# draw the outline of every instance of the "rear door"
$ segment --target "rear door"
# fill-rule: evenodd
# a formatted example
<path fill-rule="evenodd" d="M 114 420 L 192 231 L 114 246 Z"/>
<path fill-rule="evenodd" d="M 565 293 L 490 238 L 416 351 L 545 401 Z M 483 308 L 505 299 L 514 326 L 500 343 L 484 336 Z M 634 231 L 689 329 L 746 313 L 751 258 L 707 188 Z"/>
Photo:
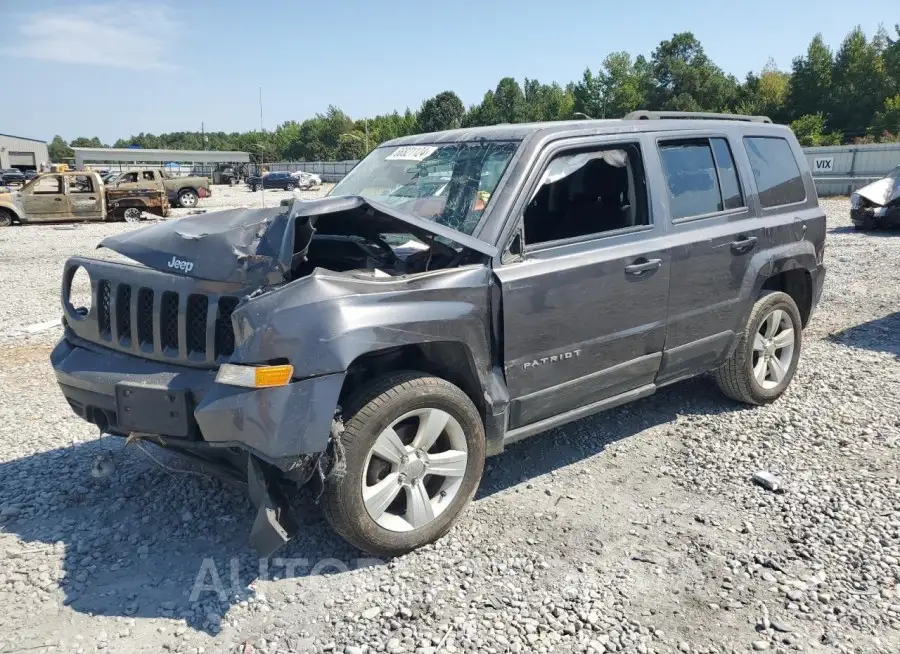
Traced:
<path fill-rule="evenodd" d="M 99 220 L 103 218 L 103 188 L 97 188 L 97 179 L 92 175 L 87 174 L 83 175 L 70 175 L 66 176 L 68 184 L 68 200 L 72 216 L 77 219 L 90 220 Z"/>
<path fill-rule="evenodd" d="M 568 412 L 586 411 L 612 397 L 652 392 L 664 345 L 671 258 L 665 239 L 665 226 L 651 209 L 643 161 L 644 145 L 638 137 L 579 140 L 568 146 L 560 145 L 544 155 L 527 186 L 531 189 L 519 218 L 524 249 L 522 257 L 507 257 L 494 268 L 501 285 L 504 369 L 511 400 L 509 428 L 526 427 Z"/>
<path fill-rule="evenodd" d="M 711 369 L 724 360 L 744 313 L 741 288 L 753 254 L 766 246 L 767 237 L 757 213 L 747 174 L 748 166 L 735 164 L 735 160 L 746 161 L 739 131 L 726 129 L 722 131 L 680 132 L 656 137 L 656 143 L 664 184 L 672 248 L 672 286 L 669 300 L 668 335 L 658 383 L 666 383 Z"/>
<path fill-rule="evenodd" d="M 70 208 L 66 194 L 63 176 L 58 174 L 45 174 L 37 178 L 31 183 L 24 187 L 22 193 L 22 200 L 27 220 L 32 222 L 60 220 L 70 217 Z"/>

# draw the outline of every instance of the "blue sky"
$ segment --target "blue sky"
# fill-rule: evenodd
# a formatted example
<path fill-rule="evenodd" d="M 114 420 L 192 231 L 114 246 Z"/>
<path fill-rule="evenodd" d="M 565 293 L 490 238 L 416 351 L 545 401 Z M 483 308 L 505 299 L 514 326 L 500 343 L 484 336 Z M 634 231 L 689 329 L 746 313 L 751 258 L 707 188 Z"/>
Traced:
<path fill-rule="evenodd" d="M 759 70 L 771 56 L 785 70 L 818 31 L 833 49 L 856 23 L 870 36 L 882 21 L 893 31 L 898 0 L 863 0 L 837 5 L 821 0 L 755 0 L 752 4 L 696 1 L 601 2 L 596 0 L 460 0 L 433 2 L 403 0 L 312 2 L 293 0 L 158 2 L 1 2 L 4 26 L 0 55 L 6 93 L 0 104 L 0 132 L 36 138 L 96 136 L 107 142 L 136 133 L 200 129 L 202 121 L 207 130 L 240 131 L 259 127 L 259 86 L 263 89 L 263 116 L 266 129 L 288 119 L 302 120 L 334 104 L 355 118 L 420 105 L 422 100 L 448 88 L 457 92 L 467 106 L 474 103 L 504 75 L 564 83 L 580 77 L 586 65 L 596 70 L 607 53 L 620 50 L 648 56 L 658 43 L 679 31 L 693 31 L 717 65 L 741 78 L 750 70 Z"/>

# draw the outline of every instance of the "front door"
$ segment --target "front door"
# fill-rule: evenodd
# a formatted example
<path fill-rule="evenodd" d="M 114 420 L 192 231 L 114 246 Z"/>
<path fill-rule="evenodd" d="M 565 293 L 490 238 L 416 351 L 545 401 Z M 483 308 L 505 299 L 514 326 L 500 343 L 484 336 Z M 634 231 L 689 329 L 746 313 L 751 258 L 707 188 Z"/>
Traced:
<path fill-rule="evenodd" d="M 525 426 L 638 389 L 652 391 L 664 347 L 671 264 L 664 226 L 653 219 L 649 206 L 641 143 L 636 141 L 606 142 L 573 150 L 562 147 L 545 158 L 521 219 L 524 252 L 519 258 L 494 267 L 502 289 L 504 371 L 511 399 L 509 429 Z"/>
<path fill-rule="evenodd" d="M 84 220 L 98 220 L 103 218 L 103 189 L 95 188 L 95 178 L 91 175 L 69 175 L 68 180 L 68 199 L 73 217 Z"/>
<path fill-rule="evenodd" d="M 70 209 L 65 192 L 63 176 L 56 174 L 46 174 L 38 177 L 32 182 L 24 187 L 22 191 L 22 199 L 27 221 L 32 222 L 60 220 L 69 217 Z"/>

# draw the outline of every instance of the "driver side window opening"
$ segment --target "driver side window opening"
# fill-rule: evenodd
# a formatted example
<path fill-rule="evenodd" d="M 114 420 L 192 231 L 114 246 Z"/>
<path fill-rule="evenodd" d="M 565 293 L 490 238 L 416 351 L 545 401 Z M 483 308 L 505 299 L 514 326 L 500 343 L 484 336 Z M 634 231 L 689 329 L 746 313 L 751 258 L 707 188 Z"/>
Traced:
<path fill-rule="evenodd" d="M 650 224 L 644 169 L 638 144 L 616 144 L 574 152 L 566 152 L 555 157 L 545 169 L 539 186 L 524 211 L 524 237 L 527 246 L 585 237 Z"/>

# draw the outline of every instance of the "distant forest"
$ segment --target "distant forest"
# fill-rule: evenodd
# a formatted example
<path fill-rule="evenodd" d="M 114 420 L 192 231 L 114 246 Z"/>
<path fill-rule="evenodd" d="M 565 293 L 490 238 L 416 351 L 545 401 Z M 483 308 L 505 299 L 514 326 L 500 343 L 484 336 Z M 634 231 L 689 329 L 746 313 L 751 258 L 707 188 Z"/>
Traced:
<path fill-rule="evenodd" d="M 424 101 L 419 108 L 355 120 L 335 106 L 303 122 L 287 121 L 273 130 L 240 132 L 176 132 L 157 135 L 142 133 L 115 141 L 114 147 L 229 150 L 248 151 L 256 161 L 310 161 L 358 159 L 380 143 L 400 136 L 460 127 L 532 121 L 558 121 L 579 117 L 616 118 L 636 109 L 720 112 L 767 115 L 777 123 L 790 124 L 804 146 L 900 141 L 900 25 L 894 25 L 893 34 L 882 26 L 870 40 L 858 26 L 850 31 L 835 52 L 817 34 L 803 55 L 794 58 L 790 71 L 779 70 L 771 60 L 761 71 L 748 73 L 743 81 L 727 74 L 706 55 L 700 42 L 688 31 L 664 41 L 647 57 L 622 51 L 609 54 L 595 71 L 587 67 L 581 79 L 564 85 L 525 78 L 523 85 L 511 77 L 502 78 L 493 90 L 486 91 L 480 103 L 466 108 L 455 92 L 448 90 Z M 70 147 L 105 147 L 97 138 L 78 137 L 67 144 L 59 135 L 50 144 L 50 157 L 56 162 L 73 156 Z"/>

